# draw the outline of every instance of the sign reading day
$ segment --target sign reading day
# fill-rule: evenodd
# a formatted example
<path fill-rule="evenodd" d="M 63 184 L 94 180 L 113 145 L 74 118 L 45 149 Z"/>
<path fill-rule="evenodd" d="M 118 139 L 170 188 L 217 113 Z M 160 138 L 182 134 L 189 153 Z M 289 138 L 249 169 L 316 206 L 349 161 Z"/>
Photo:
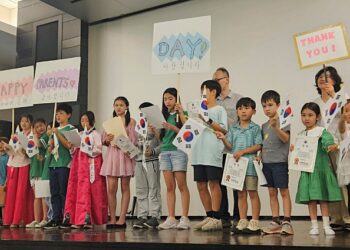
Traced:
<path fill-rule="evenodd" d="M 205 17 L 200 17 L 163 22 L 154 24 L 154 28 L 152 52 L 152 74 L 158 74 L 206 72 L 210 70 L 210 54 L 211 16 L 203 16 Z"/>
<path fill-rule="evenodd" d="M 31 106 L 33 105 L 31 96 L 32 92 L 33 81 L 34 71 L 33 65 L 28 67 L 20 68 L 2 71 L 0 71 L 0 110 L 7 109 Z"/>
<path fill-rule="evenodd" d="M 348 40 L 346 34 L 344 25 L 339 24 L 322 28 L 314 31 L 301 33 L 294 36 L 294 40 L 297 52 L 300 68 L 304 68 L 317 65 L 325 64 L 332 61 L 338 60 L 345 59 L 350 57 Z"/>
<path fill-rule="evenodd" d="M 80 71 L 80 57 L 75 57 L 77 58 L 72 58 L 52 61 L 40 62 L 36 64 L 36 68 L 35 77 L 33 88 L 33 94 L 32 98 L 34 104 L 45 103 L 65 102 L 69 102 L 76 101 L 78 92 Z"/>

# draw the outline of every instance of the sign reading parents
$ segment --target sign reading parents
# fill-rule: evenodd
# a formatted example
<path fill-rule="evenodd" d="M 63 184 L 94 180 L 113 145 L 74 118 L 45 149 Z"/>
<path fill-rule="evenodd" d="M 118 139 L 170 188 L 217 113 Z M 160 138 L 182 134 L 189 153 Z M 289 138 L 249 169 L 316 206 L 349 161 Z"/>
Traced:
<path fill-rule="evenodd" d="M 77 100 L 78 88 L 79 84 L 80 66 L 81 57 L 72 58 L 52 61 L 50 61 L 37 63 L 36 68 L 35 78 L 33 90 L 33 104 L 44 103 L 68 102 Z"/>
<path fill-rule="evenodd" d="M 154 28 L 152 54 L 152 74 L 184 73 L 197 72 L 207 72 L 210 68 L 210 46 L 211 24 L 211 16 L 203 16 L 205 17 L 200 17 L 163 22 L 154 24 Z"/>
<path fill-rule="evenodd" d="M 0 110 L 4 109 L 8 109 L 21 107 L 32 106 L 32 98 L 31 98 L 33 82 L 34 70 L 33 65 L 28 67 L 20 68 L 3 71 L 0 71 Z"/>
<path fill-rule="evenodd" d="M 338 24 L 319 29 L 315 31 L 296 34 L 294 37 L 300 67 L 303 68 L 327 63 L 331 61 L 343 59 L 350 57 L 349 50 L 348 41 L 346 35 L 345 28 L 342 24 Z"/>

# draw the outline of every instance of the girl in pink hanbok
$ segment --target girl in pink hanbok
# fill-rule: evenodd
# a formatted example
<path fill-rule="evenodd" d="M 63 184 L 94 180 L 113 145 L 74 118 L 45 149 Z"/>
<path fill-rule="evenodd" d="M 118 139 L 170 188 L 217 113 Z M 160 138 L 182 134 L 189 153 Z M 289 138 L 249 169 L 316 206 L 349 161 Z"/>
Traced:
<path fill-rule="evenodd" d="M 71 226 L 73 228 L 92 228 L 92 225 L 97 225 L 106 224 L 108 219 L 107 194 L 105 177 L 100 175 L 100 172 L 102 164 L 102 149 L 101 136 L 94 128 L 95 119 L 94 112 L 88 111 L 80 117 L 81 127 L 85 129 L 80 133 L 82 137 L 80 148 L 71 147 L 72 159 L 71 168 L 68 183 L 64 214 L 64 222 L 61 228 L 66 228 Z"/>

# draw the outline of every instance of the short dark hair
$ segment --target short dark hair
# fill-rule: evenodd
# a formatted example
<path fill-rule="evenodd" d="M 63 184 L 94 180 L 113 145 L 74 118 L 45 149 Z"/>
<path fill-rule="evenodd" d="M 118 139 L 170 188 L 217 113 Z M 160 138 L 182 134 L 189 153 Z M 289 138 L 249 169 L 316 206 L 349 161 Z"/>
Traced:
<path fill-rule="evenodd" d="M 334 87 L 334 91 L 337 93 L 341 88 L 342 80 L 337 71 L 334 67 L 330 66 L 328 66 L 323 69 L 319 70 L 317 74 L 315 76 L 315 85 L 317 89 L 319 95 L 321 95 L 321 89 L 317 86 L 317 82 L 319 78 L 324 72 L 325 71 L 330 73 L 331 79 L 335 82 Z"/>
<path fill-rule="evenodd" d="M 217 81 L 213 80 L 208 80 L 204 81 L 201 85 L 201 87 L 202 91 L 204 87 L 208 88 L 210 91 L 215 90 L 216 90 L 216 99 L 221 93 L 221 87 L 219 83 Z"/>
<path fill-rule="evenodd" d="M 147 107 L 154 106 L 152 103 L 148 102 L 144 102 L 139 105 L 139 109 L 146 108 Z"/>
<path fill-rule="evenodd" d="M 0 142 L 5 142 L 7 145 L 9 143 L 9 139 L 5 137 L 0 137 Z"/>
<path fill-rule="evenodd" d="M 80 117 L 80 119 L 84 116 L 86 116 L 88 119 L 89 124 L 92 128 L 94 126 L 95 122 L 95 116 L 93 112 L 91 111 L 87 111 L 83 113 Z"/>
<path fill-rule="evenodd" d="M 33 124 L 34 127 L 37 123 L 42 123 L 46 125 L 46 121 L 42 118 L 39 118 L 35 120 Z"/>
<path fill-rule="evenodd" d="M 319 116 L 321 114 L 319 105 L 313 102 L 308 102 L 310 103 L 305 103 L 302 108 L 301 110 L 301 114 L 303 110 L 308 109 L 313 110 L 311 111 L 315 112 L 316 116 Z"/>
<path fill-rule="evenodd" d="M 264 92 L 261 98 L 261 103 L 264 103 L 270 100 L 273 100 L 276 104 L 280 104 L 280 97 L 279 93 L 273 90 L 269 90 Z"/>
<path fill-rule="evenodd" d="M 254 111 L 256 108 L 256 104 L 254 100 L 248 97 L 244 97 L 239 99 L 236 105 L 236 109 L 238 109 L 238 108 L 243 106 L 246 107 L 251 107 Z"/>
<path fill-rule="evenodd" d="M 69 104 L 65 103 L 61 103 L 59 104 L 58 105 L 56 111 L 56 112 L 61 111 L 65 112 L 67 114 L 72 114 L 72 108 Z"/>
<path fill-rule="evenodd" d="M 222 71 L 229 79 L 229 73 L 227 69 L 223 67 L 220 67 L 215 70 L 217 71 Z"/>

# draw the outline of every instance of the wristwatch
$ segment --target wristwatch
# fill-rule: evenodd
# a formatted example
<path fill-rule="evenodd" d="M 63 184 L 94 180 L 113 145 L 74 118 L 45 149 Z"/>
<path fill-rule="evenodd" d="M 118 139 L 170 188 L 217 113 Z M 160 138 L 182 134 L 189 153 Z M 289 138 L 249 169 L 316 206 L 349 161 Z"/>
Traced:
<path fill-rule="evenodd" d="M 207 122 L 208 125 L 212 125 L 213 121 L 213 120 L 209 118 L 209 120 Z"/>

